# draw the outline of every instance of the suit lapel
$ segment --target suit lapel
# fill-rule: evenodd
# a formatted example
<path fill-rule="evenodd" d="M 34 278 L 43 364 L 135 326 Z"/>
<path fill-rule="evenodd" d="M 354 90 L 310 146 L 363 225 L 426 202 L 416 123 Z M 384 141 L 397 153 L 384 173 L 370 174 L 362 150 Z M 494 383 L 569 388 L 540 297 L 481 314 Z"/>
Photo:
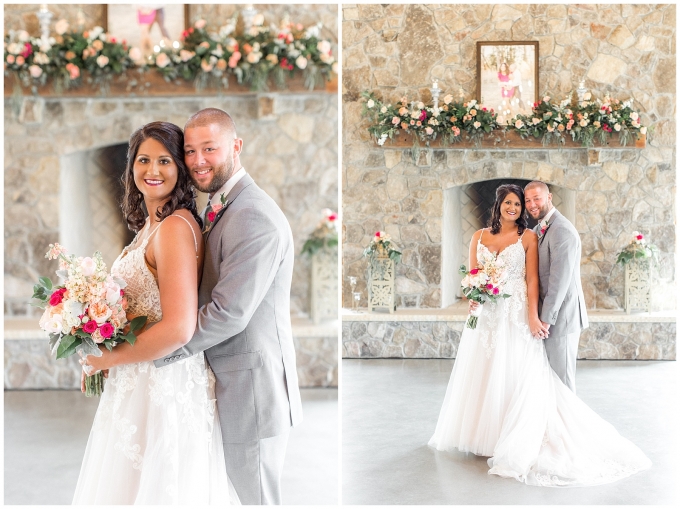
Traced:
<path fill-rule="evenodd" d="M 561 215 L 558 210 L 555 209 L 552 216 L 549 221 L 545 232 L 539 239 L 539 246 L 542 244 L 543 240 L 547 235 L 550 230 L 550 228 L 557 219 L 559 215 Z M 538 224 L 536 228 L 540 231 L 540 223 Z"/>
<path fill-rule="evenodd" d="M 231 190 L 228 194 L 226 198 L 226 203 L 224 207 L 219 211 L 214 220 L 210 228 L 205 234 L 205 239 L 206 241 L 218 222 L 224 214 L 230 205 L 245 188 L 255 181 L 247 173 L 239 181 Z"/>

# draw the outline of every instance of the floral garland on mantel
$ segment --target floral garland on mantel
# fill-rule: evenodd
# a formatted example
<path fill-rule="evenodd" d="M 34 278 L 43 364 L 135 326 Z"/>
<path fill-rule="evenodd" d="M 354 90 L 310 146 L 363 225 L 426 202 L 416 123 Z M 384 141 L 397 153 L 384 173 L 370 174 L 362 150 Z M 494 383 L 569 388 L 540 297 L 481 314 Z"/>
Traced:
<path fill-rule="evenodd" d="M 587 93 L 582 102 L 570 97 L 557 104 L 551 102 L 551 97 L 545 96 L 540 103 L 534 103 L 531 115 L 516 115 L 508 125 L 499 125 L 495 111 L 481 106 L 473 99 L 465 102 L 462 89 L 457 101 L 450 93 L 443 98 L 443 103 L 436 111 L 433 105 L 426 106 L 423 102 L 409 101 L 405 96 L 395 105 L 382 103 L 373 93 L 367 91 L 362 94 L 364 98 L 362 114 L 372 122 L 368 130 L 380 146 L 400 132 L 412 133 L 415 150 L 421 142 L 429 143 L 439 138 L 444 146 L 461 142 L 464 136 L 478 147 L 486 135 L 496 136 L 496 141 L 500 141 L 498 134 L 515 131 L 524 139 L 529 137 L 540 138 L 544 146 L 554 143 L 564 145 L 567 136 L 587 147 L 591 147 L 597 140 L 602 146 L 617 132 L 621 146 L 626 146 L 634 136 L 638 138 L 647 133 L 647 127 L 641 125 L 639 113 L 631 109 L 632 99 L 622 102 L 607 95 L 603 100 L 591 100 L 591 94 Z"/>
<path fill-rule="evenodd" d="M 246 84 L 254 91 L 267 89 L 267 80 L 271 75 L 278 87 L 285 88 L 287 79 L 299 72 L 303 73 L 306 87 L 312 90 L 320 78 L 330 80 L 333 74 L 337 74 L 337 64 L 330 41 L 320 38 L 321 23 L 308 27 L 283 20 L 279 26 L 264 26 L 264 16 L 256 16 L 254 25 L 244 33 L 235 33 L 236 17 L 231 18 L 216 34 L 206 31 L 206 20 L 199 20 L 182 34 L 179 47 L 165 47 L 146 60 L 139 48 L 127 46 L 126 41 L 119 41 L 99 27 L 86 31 L 70 31 L 67 20 L 60 20 L 55 25 L 56 37 L 50 37 L 47 41 L 32 37 L 25 31 L 10 31 L 5 37 L 4 54 L 5 76 L 14 75 L 17 79 L 17 86 L 33 87 L 34 94 L 37 86 L 45 85 L 48 79 L 53 79 L 56 91 L 83 86 L 83 70 L 91 74 L 87 81 L 106 91 L 114 77 L 121 75 L 130 68 L 143 72 L 154 70 L 162 74 L 169 83 L 180 78 L 194 82 L 198 91 L 206 86 L 227 88 L 229 76 L 235 76 L 239 84 Z"/>

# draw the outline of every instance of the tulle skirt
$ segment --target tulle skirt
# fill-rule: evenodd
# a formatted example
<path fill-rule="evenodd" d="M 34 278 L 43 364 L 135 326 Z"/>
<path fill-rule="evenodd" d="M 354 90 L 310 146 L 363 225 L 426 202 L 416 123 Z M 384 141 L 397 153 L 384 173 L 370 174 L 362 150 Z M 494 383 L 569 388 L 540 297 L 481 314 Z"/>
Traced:
<path fill-rule="evenodd" d="M 227 475 L 221 434 L 214 396 L 215 379 L 202 353 L 158 369 L 150 361 L 111 368 L 88 441 L 73 502 L 77 505 L 103 504 L 194 505 L 238 505 L 238 498 Z"/>
<path fill-rule="evenodd" d="M 526 300 L 512 298 L 485 304 L 475 330 L 465 327 L 434 435 L 428 444 L 442 451 L 458 450 L 489 457 L 490 474 L 514 478 L 529 485 L 550 486 L 587 486 L 613 482 L 650 467 L 651 462 L 638 447 L 618 433 L 615 428 L 601 418 L 568 389 L 550 367 L 542 340 L 533 339 L 529 329 Z"/>

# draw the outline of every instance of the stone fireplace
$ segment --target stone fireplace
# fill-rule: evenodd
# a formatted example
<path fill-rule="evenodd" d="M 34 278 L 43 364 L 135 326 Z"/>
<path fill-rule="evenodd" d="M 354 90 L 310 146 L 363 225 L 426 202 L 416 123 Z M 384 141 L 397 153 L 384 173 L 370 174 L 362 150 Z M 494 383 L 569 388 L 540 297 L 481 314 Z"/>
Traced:
<path fill-rule="evenodd" d="M 221 95 L 82 97 L 74 96 L 23 96 L 17 105 L 11 97 L 5 98 L 5 158 L 4 162 L 5 218 L 5 283 L 4 287 L 6 384 L 7 388 L 76 387 L 77 379 L 69 363 L 50 361 L 46 341 L 38 329 L 36 313 L 28 304 L 34 283 L 41 274 L 55 278 L 56 264 L 43 258 L 49 243 L 60 242 L 73 253 L 84 255 L 100 250 L 109 266 L 131 238 L 120 211 L 121 176 L 124 169 L 128 138 L 135 128 L 151 121 L 169 121 L 181 126 L 191 114 L 205 107 L 217 107 L 229 112 L 235 120 L 239 134 L 244 140 L 243 165 L 259 186 L 277 202 L 289 220 L 297 252 L 291 291 L 291 305 L 301 384 L 308 386 L 337 386 L 337 323 L 309 324 L 309 297 L 310 261 L 299 253 L 304 241 L 317 224 L 323 208 L 337 209 L 337 100 L 335 93 L 304 91 L 290 93 L 239 93 Z M 39 374 L 33 370 L 36 366 L 45 367 Z"/>

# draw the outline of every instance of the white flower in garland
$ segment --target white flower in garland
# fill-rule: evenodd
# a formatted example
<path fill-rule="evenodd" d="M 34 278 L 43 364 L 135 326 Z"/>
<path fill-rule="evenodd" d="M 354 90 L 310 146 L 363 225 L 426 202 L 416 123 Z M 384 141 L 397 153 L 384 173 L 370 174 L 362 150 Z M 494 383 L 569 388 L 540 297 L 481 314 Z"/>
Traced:
<path fill-rule="evenodd" d="M 298 68 L 303 69 L 305 69 L 307 66 L 308 62 L 306 58 L 304 56 L 300 55 L 296 60 L 295 62 Z"/>
<path fill-rule="evenodd" d="M 376 104 L 375 103 L 372 99 L 368 99 L 370 100 L 367 103 L 367 107 L 370 108 L 374 108 L 372 107 Z"/>
<path fill-rule="evenodd" d="M 387 138 L 387 134 L 385 133 L 383 133 L 377 141 L 377 142 L 379 146 L 383 146 Z"/>

